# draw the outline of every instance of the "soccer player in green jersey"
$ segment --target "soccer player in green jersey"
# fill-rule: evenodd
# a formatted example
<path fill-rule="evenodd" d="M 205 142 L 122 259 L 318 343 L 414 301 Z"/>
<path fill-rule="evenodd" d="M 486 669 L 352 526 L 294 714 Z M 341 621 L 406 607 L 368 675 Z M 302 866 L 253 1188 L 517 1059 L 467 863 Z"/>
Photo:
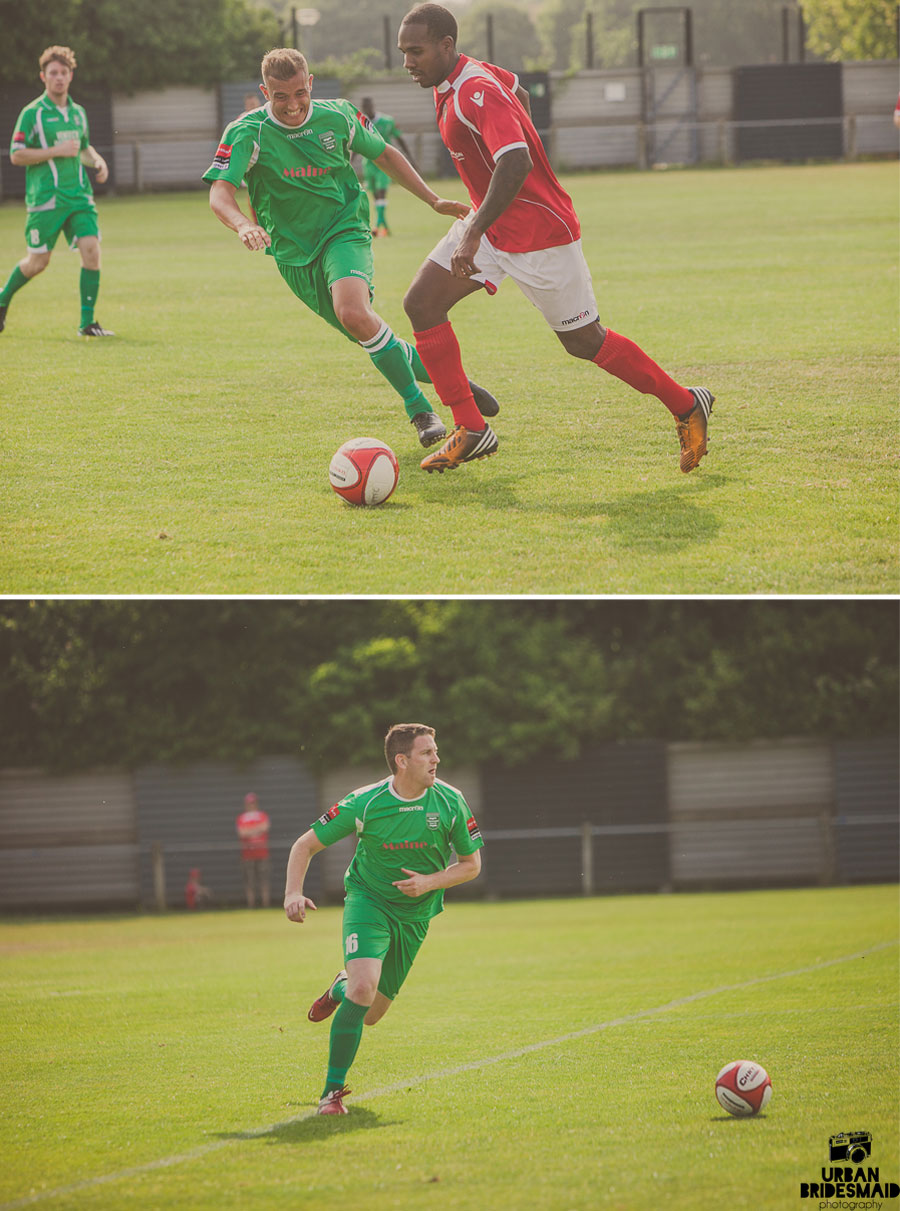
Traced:
<path fill-rule="evenodd" d="M 390 236 L 391 232 L 387 220 L 387 191 L 391 181 L 390 177 L 372 161 L 366 160 L 364 168 L 364 180 L 366 187 L 372 196 L 375 207 L 375 219 L 373 235 L 385 237 Z M 366 97 L 361 100 L 361 110 L 384 140 L 388 146 L 395 142 L 409 161 L 413 164 L 413 158 L 393 117 L 376 111 L 372 98 Z"/>
<path fill-rule="evenodd" d="M 417 383 L 431 381 L 413 346 L 399 339 L 372 307 L 373 267 L 368 200 L 349 162 L 354 151 L 375 162 L 400 184 L 440 214 L 456 218 L 469 212 L 467 204 L 438 197 L 397 149 L 388 146 L 353 105 L 344 99 L 317 101 L 310 95 L 313 79 L 303 54 L 289 48 L 270 51 L 262 61 L 263 92 L 268 103 L 238 118 L 226 128 L 212 165 L 202 178 L 210 183 L 210 204 L 214 214 L 252 251 L 264 250 L 274 258 L 279 271 L 294 294 L 314 312 L 353 341 L 357 341 L 399 395 L 423 447 L 445 438 L 447 431 Z M 253 217 L 247 217 L 236 200 L 236 190 L 246 180 Z M 499 406 L 490 394 L 478 387 L 472 394 L 491 416 Z"/>
<path fill-rule="evenodd" d="M 426 935 L 431 919 L 443 910 L 443 890 L 476 878 L 480 871 L 482 840 L 478 826 L 461 792 L 435 777 L 439 760 L 434 729 L 424 724 L 395 724 L 385 737 L 385 755 L 391 775 L 379 782 L 357 789 L 333 806 L 294 843 L 288 862 L 284 907 L 289 920 L 300 924 L 315 905 L 302 889 L 311 858 L 337 840 L 356 833 L 356 851 L 345 876 L 346 897 L 343 918 L 344 968 L 307 1014 L 312 1021 L 322 1021 L 336 1011 L 331 1029 L 328 1068 L 318 1114 L 347 1114 L 343 1101 L 351 1091 L 344 1085 L 361 1040 L 363 1026 L 376 1024 L 390 1008 Z M 458 860 L 451 864 L 451 850 Z"/>
<path fill-rule="evenodd" d="M 81 312 L 78 334 L 85 337 L 106 337 L 114 335 L 93 319 L 100 281 L 100 237 L 96 207 L 85 167 L 96 170 L 99 184 L 108 179 L 108 165 L 90 143 L 86 111 L 69 97 L 69 89 L 77 63 L 72 49 L 62 46 L 50 46 L 39 56 L 40 76 L 47 91 L 21 111 L 13 133 L 10 156 L 12 164 L 26 168 L 26 256 L 18 263 L 0 293 L 0 331 L 4 330 L 8 308 L 15 293 L 46 268 L 60 233 L 80 252 L 82 263 L 80 279 Z"/>

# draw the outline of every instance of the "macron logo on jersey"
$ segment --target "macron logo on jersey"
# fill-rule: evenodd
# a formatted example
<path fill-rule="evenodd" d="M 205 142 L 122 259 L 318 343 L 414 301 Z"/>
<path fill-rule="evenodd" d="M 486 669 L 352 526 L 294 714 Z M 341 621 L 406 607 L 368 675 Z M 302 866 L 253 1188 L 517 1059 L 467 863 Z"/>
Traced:
<path fill-rule="evenodd" d="M 472 99 L 479 107 L 483 107 L 484 103 L 484 94 L 483 90 L 481 90 L 472 94 Z"/>

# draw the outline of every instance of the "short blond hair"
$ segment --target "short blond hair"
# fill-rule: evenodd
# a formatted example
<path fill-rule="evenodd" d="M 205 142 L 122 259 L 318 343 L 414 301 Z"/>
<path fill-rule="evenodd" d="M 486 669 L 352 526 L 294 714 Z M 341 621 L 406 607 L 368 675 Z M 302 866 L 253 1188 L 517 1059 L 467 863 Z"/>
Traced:
<path fill-rule="evenodd" d="M 42 72 L 48 63 L 57 61 L 67 66 L 70 70 L 74 71 L 77 66 L 77 61 L 74 53 L 71 48 L 64 46 L 54 45 L 45 49 L 41 55 L 39 61 L 39 65 Z"/>
<path fill-rule="evenodd" d="M 278 48 L 269 51 L 264 57 L 261 64 L 261 73 L 264 79 L 289 80 L 302 71 L 309 75 L 308 63 L 304 55 L 296 49 L 290 48 Z"/>

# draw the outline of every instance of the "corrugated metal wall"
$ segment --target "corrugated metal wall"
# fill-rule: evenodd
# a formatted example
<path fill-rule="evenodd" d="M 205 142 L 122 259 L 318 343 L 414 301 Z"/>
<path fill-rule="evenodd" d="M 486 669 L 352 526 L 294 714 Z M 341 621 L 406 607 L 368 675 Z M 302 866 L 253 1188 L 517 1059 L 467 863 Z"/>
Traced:
<path fill-rule="evenodd" d="M 830 746 L 820 742 L 790 741 L 739 746 L 676 743 L 669 748 L 669 797 L 672 877 L 675 887 L 718 886 L 754 886 L 828 880 L 827 820 L 833 799 Z"/>
<path fill-rule="evenodd" d="M 138 851 L 134 793 L 131 775 L 121 771 L 101 771 L 51 779 L 38 770 L 0 770 L 0 908 L 74 909 L 95 906 L 134 905 L 138 899 Z"/>
<path fill-rule="evenodd" d="M 441 770 L 465 795 L 482 828 L 486 844 L 482 878 L 453 892 L 454 896 L 524 896 L 632 891 L 894 881 L 900 877 L 900 772 L 896 739 L 833 744 L 804 740 L 742 745 L 630 743 L 597 746 L 577 762 L 537 761 L 510 771 L 498 766 Z M 75 909 L 102 906 L 155 906 L 152 847 L 162 847 L 168 905 L 181 906 L 188 869 L 197 865 L 219 904 L 241 904 L 243 892 L 235 819 L 251 789 L 271 818 L 271 902 L 280 903 L 289 847 L 333 801 L 384 776 L 383 766 L 339 770 L 317 782 L 296 759 L 272 756 L 243 771 L 218 763 L 112 771 L 54 778 L 33 770 L 0 771 L 0 909 Z M 354 843 L 352 838 L 320 854 L 311 867 L 306 887 L 313 899 L 338 903 Z"/>
<path fill-rule="evenodd" d="M 666 149 L 657 157 L 675 163 L 697 157 L 704 162 L 726 161 L 736 155 L 738 127 L 732 126 L 735 73 L 743 69 L 707 68 L 685 72 L 665 105 L 684 115 L 690 111 L 689 82 L 693 79 L 698 111 L 692 128 L 683 122 L 654 133 L 643 127 L 642 72 L 629 68 L 551 74 L 552 126 L 546 140 L 553 163 L 560 171 L 652 163 L 654 147 Z M 111 135 L 104 124 L 104 106 L 109 109 L 109 98 L 96 98 L 87 107 L 101 142 L 93 141 L 114 166 L 116 185 L 124 189 L 199 188 L 225 123 L 235 115 L 249 82 L 239 82 L 213 90 L 186 87 L 112 97 Z M 896 95 L 897 61 L 843 63 L 839 65 L 844 97 L 845 155 L 896 154 L 896 135 L 891 117 Z M 436 130 L 431 93 L 405 79 L 372 80 L 345 90 L 357 105 L 365 94 L 372 97 L 377 108 L 394 116 L 422 173 L 455 175 Z M 18 197 L 22 191 L 22 173 L 10 167 L 6 146 L 0 141 L 0 194 Z M 37 92 L 0 91 L 0 111 L 10 129 L 22 105 Z M 338 96 L 339 86 L 334 80 L 317 79 L 318 96 Z"/>
<path fill-rule="evenodd" d="M 486 810 L 482 824 L 487 847 L 486 886 L 492 894 L 559 893 L 581 889 L 584 863 L 581 828 L 585 823 L 595 826 L 590 861 L 595 891 L 654 889 L 669 883 L 667 842 L 664 830 L 648 831 L 646 827 L 666 823 L 665 745 L 653 742 L 600 745 L 575 762 L 538 761 L 508 771 L 494 764 L 483 771 L 483 794 Z"/>
<path fill-rule="evenodd" d="M 257 793 L 260 808 L 270 816 L 271 883 L 273 903 L 279 904 L 283 898 L 284 876 L 290 846 L 318 814 L 316 783 L 301 762 L 291 758 L 270 756 L 241 771 L 218 763 L 198 763 L 185 767 L 149 766 L 136 771 L 135 782 L 140 860 L 140 900 L 148 908 L 155 902 L 152 861 L 153 844 L 164 846 L 167 903 L 174 905 L 184 904 L 184 886 L 191 867 L 201 867 L 203 883 L 211 888 L 218 903 L 240 903 L 243 899 L 241 862 L 235 823 L 247 792 Z M 321 870 L 312 865 L 307 885 L 313 899 L 321 887 Z"/>
<path fill-rule="evenodd" d="M 897 744 L 885 740 L 840 742 L 834 748 L 835 805 L 834 842 L 837 878 L 842 882 L 852 883 L 897 879 L 900 865 L 900 829 L 898 825 L 898 785 L 900 781 Z"/>

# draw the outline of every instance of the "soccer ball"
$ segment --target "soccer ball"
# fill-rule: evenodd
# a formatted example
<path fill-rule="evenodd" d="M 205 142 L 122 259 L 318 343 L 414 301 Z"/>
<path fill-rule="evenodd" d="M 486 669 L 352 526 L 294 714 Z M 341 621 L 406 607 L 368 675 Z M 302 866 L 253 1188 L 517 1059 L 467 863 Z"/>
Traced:
<path fill-rule="evenodd" d="M 334 491 L 345 500 L 357 506 L 374 506 L 382 504 L 391 496 L 398 482 L 399 472 L 398 462 L 391 448 L 374 438 L 363 437 L 350 440 L 341 445 L 332 458 L 329 469 L 329 480 Z"/>
<path fill-rule="evenodd" d="M 771 1081 L 765 1069 L 755 1062 L 746 1060 L 739 1060 L 727 1064 L 717 1075 L 715 1086 L 716 1097 L 721 1107 L 734 1116 L 742 1117 L 755 1115 L 765 1108 L 772 1096 L 772 1088 Z"/>

